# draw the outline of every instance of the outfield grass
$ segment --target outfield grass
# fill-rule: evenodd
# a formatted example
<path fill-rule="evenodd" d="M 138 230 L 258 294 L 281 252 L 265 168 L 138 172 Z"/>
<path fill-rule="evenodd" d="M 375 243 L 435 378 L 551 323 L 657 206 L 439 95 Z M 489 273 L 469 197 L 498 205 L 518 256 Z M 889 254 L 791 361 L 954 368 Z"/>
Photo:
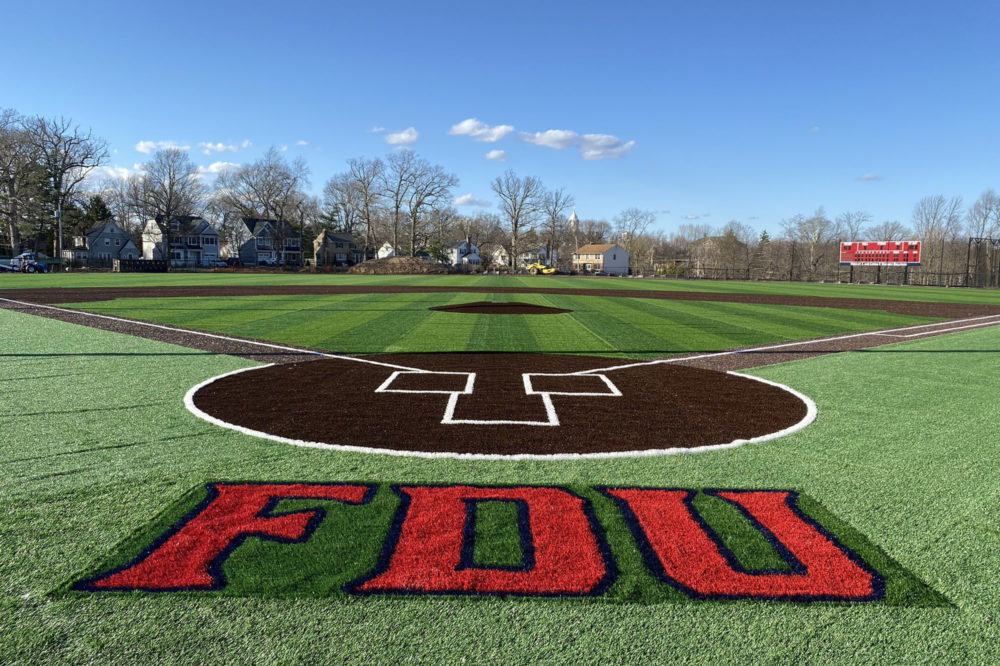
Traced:
<path fill-rule="evenodd" d="M 458 661 L 513 663 L 542 659 L 566 662 L 625 662 L 994 663 L 1000 660 L 1000 574 L 996 426 L 1000 413 L 995 394 L 1000 337 L 992 328 L 764 368 L 754 374 L 792 386 L 816 400 L 820 414 L 815 424 L 787 438 L 726 451 L 642 459 L 498 462 L 419 459 L 300 449 L 217 428 L 188 414 L 180 399 L 193 384 L 251 362 L 0 310 L 0 616 L 0 662 L 375 662 Z M 188 595 L 54 595 L 55 590 L 81 576 L 191 489 L 212 480 L 512 483 L 681 487 L 796 488 L 814 498 L 952 603 L 941 608 L 754 602 L 576 604 L 554 600 L 369 598 L 355 599 L 225 597 Z"/>
<path fill-rule="evenodd" d="M 202 330 L 347 353 L 459 351 L 507 351 L 586 354 L 642 358 L 697 351 L 709 351 L 925 323 L 937 320 L 869 310 L 761 305 L 737 303 L 635 299 L 549 294 L 378 294 L 149 299 L 135 299 L 69 304 L 79 309 Z M 484 300 L 525 302 L 573 311 L 557 315 L 480 315 L 431 311 L 431 307 Z"/>
<path fill-rule="evenodd" d="M 0 296 L 4 289 L 22 289 L 60 287 L 129 287 L 223 285 L 377 285 L 490 287 L 526 287 L 546 289 L 610 289 L 688 291 L 712 293 L 741 293 L 873 299 L 980 304 L 1000 304 L 1000 290 L 875 285 L 658 279 L 613 278 L 609 277 L 432 275 L 371 276 L 336 274 L 261 272 L 248 273 L 225 272 L 148 274 L 87 273 L 81 272 L 38 275 L 16 274 L 0 274 Z"/>

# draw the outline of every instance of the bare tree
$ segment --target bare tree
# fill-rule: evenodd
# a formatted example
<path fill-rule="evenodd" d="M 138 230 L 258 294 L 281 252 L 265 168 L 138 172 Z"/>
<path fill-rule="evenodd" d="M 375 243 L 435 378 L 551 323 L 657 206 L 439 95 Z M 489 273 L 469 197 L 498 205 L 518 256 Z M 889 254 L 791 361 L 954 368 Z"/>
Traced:
<path fill-rule="evenodd" d="M 363 202 L 359 191 L 353 179 L 349 173 L 342 173 L 331 178 L 324 187 L 323 194 L 323 204 L 329 218 L 335 221 L 339 230 L 353 235 L 362 221 Z"/>
<path fill-rule="evenodd" d="M 186 151 L 174 148 L 158 149 L 143 167 L 143 174 L 131 181 L 129 191 L 133 206 L 148 215 L 152 225 L 148 221 L 144 227 L 144 242 L 157 242 L 157 235 L 162 243 L 164 259 L 170 260 L 171 220 L 176 217 L 198 214 L 204 203 L 206 189 L 199 177 L 197 168 Z M 158 226 L 159 235 L 153 227 Z"/>
<path fill-rule="evenodd" d="M 98 138 L 89 130 L 85 133 L 66 118 L 48 119 L 38 116 L 27 122 L 27 131 L 38 153 L 40 162 L 51 180 L 53 201 L 57 219 L 57 257 L 62 258 L 63 243 L 61 214 L 64 206 L 68 205 L 77 188 L 94 168 L 101 165 L 108 157 L 107 143 L 102 139 Z"/>
<path fill-rule="evenodd" d="M 638 266 L 638 256 L 634 256 L 641 237 L 655 220 L 655 214 L 651 212 L 632 207 L 622 211 L 614 218 L 616 234 L 622 247 L 629 253 L 631 267 Z"/>
<path fill-rule="evenodd" d="M 491 186 L 500 201 L 500 209 L 504 217 L 509 235 L 509 254 L 512 266 L 517 267 L 521 236 L 533 229 L 543 208 L 545 190 L 540 180 L 532 175 L 520 179 L 513 170 L 507 170 L 502 177 L 497 177 Z"/>
<path fill-rule="evenodd" d="M 981 238 L 994 236 L 1000 228 L 1000 196 L 992 189 L 986 189 L 966 212 L 968 236 Z"/>
<path fill-rule="evenodd" d="M 947 199 L 941 195 L 923 197 L 914 207 L 912 221 L 914 232 L 923 243 L 922 255 L 931 257 L 927 264 L 932 266 L 936 253 L 939 274 L 944 272 L 945 243 L 956 238 L 961 229 L 961 216 L 962 200 L 960 196 Z"/>
<path fill-rule="evenodd" d="M 392 240 L 393 251 L 398 256 L 400 251 L 399 238 L 402 227 L 403 211 L 412 189 L 416 158 L 413 152 L 408 150 L 391 153 L 386 159 L 385 167 L 381 175 L 381 189 L 386 201 L 389 230 Z"/>
<path fill-rule="evenodd" d="M 227 206 L 240 212 L 242 217 L 269 220 L 273 220 L 272 238 L 281 261 L 285 260 L 285 252 L 295 246 L 290 246 L 290 220 L 297 220 L 298 205 L 305 196 L 301 190 L 308 185 L 309 168 L 301 157 L 288 162 L 276 148 L 272 147 L 259 160 L 236 169 L 223 172 L 216 181 L 216 195 Z M 303 231 L 300 224 L 300 238 Z"/>
<path fill-rule="evenodd" d="M 459 182 L 457 176 L 447 173 L 441 165 L 432 165 L 421 157 L 413 160 L 413 167 L 411 183 L 407 200 L 407 211 L 410 222 L 410 257 L 415 256 L 418 246 L 418 239 L 421 235 L 422 214 L 428 210 L 440 207 L 445 202 L 451 202 L 451 191 Z"/>
<path fill-rule="evenodd" d="M 859 236 L 870 224 L 872 219 L 871 215 L 864 211 L 847 211 L 837 217 L 836 222 L 850 241 L 856 241 L 863 240 Z"/>
<path fill-rule="evenodd" d="M 555 265 L 552 259 L 552 252 L 560 247 L 560 237 L 566 225 L 565 211 L 575 204 L 573 197 L 565 192 L 563 188 L 546 192 L 543 201 L 544 226 L 544 233 L 546 244 L 546 255 L 549 265 Z"/>
<path fill-rule="evenodd" d="M 905 240 L 911 233 L 909 229 L 899 221 L 885 221 L 879 224 L 870 226 L 865 229 L 865 233 L 868 239 L 879 241 L 898 241 Z"/>
<path fill-rule="evenodd" d="M 836 222 L 830 220 L 826 217 L 824 209 L 820 207 L 811 217 L 807 218 L 802 215 L 798 215 L 786 220 L 782 224 L 786 237 L 793 245 L 791 250 L 795 251 L 795 244 L 800 244 L 804 246 L 805 252 L 803 257 L 807 274 L 814 277 L 820 273 L 820 266 L 827 257 L 831 255 L 832 244 L 840 233 L 840 229 Z"/>
<path fill-rule="evenodd" d="M 43 175 L 38 167 L 39 152 L 35 143 L 31 141 L 24 124 L 24 119 L 12 109 L 0 111 L 0 214 L 3 218 L 6 234 L 14 254 L 19 252 L 22 244 L 20 227 L 23 212 L 39 193 L 39 186 Z"/>
<path fill-rule="evenodd" d="M 365 240 L 364 257 L 367 258 L 369 248 L 373 248 L 376 243 L 375 234 L 375 219 L 381 206 L 383 192 L 381 188 L 382 177 L 385 167 L 384 163 L 377 158 L 372 160 L 361 158 L 356 158 L 348 161 L 350 176 L 360 199 L 360 213 L 365 229 Z"/>

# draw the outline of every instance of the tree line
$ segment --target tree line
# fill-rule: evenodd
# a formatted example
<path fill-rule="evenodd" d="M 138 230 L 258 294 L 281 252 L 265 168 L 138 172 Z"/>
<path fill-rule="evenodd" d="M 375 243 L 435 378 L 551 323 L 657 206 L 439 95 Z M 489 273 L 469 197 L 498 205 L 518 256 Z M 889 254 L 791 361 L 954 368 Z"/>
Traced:
<path fill-rule="evenodd" d="M 66 119 L 27 116 L 10 109 L 0 111 L 0 254 L 32 250 L 58 255 L 66 237 L 81 235 L 98 223 L 113 219 L 141 243 L 144 224 L 158 217 L 201 216 L 217 226 L 222 243 L 243 243 L 241 218 L 274 219 L 299 231 L 306 249 L 322 230 L 351 234 L 370 254 L 387 242 L 397 255 L 426 255 L 443 260 L 446 244 L 467 239 L 482 249 L 484 262 L 497 255 L 512 263 L 525 253 L 544 248 L 548 257 L 555 251 L 560 268 L 570 269 L 572 251 L 589 243 L 617 243 L 629 251 L 633 273 L 762 279 L 826 279 L 838 274 L 840 240 L 922 240 L 925 273 L 958 274 L 966 269 L 968 237 L 1000 237 L 1000 196 L 988 189 L 966 209 L 960 197 L 928 196 L 916 202 L 908 225 L 898 220 L 876 222 L 866 211 L 849 211 L 830 217 L 821 206 L 812 215 L 798 214 L 777 222 L 774 236 L 735 219 L 719 227 L 685 223 L 672 232 L 655 229 L 655 213 L 635 207 L 626 208 L 610 220 L 584 219 L 569 224 L 575 198 L 563 188 L 547 188 L 539 178 L 507 171 L 490 182 L 495 206 L 464 215 L 455 206 L 456 175 L 409 150 L 391 152 L 384 157 L 349 159 L 345 170 L 326 179 L 319 196 L 309 194 L 311 171 L 302 158 L 288 159 L 275 147 L 251 163 L 220 170 L 211 186 L 185 149 L 160 148 L 135 172 L 98 179 L 91 175 L 110 158 L 106 141 Z"/>

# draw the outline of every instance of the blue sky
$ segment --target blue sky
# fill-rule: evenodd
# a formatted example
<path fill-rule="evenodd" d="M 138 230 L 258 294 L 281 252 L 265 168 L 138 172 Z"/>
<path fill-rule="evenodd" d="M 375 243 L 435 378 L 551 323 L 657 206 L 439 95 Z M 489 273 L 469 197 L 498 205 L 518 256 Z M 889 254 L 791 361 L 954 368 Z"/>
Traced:
<path fill-rule="evenodd" d="M 913 204 L 927 194 L 962 195 L 969 204 L 985 187 L 1000 187 L 1000 84 L 1000 4 L 993 2 L 646 2 L 367 3 L 182 2 L 164 3 L 71 2 L 8 3 L 0 46 L 0 105 L 26 113 L 68 116 L 110 141 L 113 167 L 131 168 L 150 156 L 136 149 L 163 141 L 188 146 L 199 164 L 252 161 L 272 144 L 308 161 L 314 193 L 353 156 L 380 156 L 404 144 L 459 176 L 457 194 L 492 202 L 491 180 L 508 168 L 574 194 L 581 218 L 610 218 L 627 206 L 657 211 L 657 227 L 669 231 L 686 222 L 720 225 L 733 218 L 776 233 L 782 219 L 824 206 L 829 215 L 862 208 L 880 220 L 909 221 Z M 464 134 L 449 133 L 454 125 L 476 118 Z M 486 156 L 500 150 L 505 163 Z"/>

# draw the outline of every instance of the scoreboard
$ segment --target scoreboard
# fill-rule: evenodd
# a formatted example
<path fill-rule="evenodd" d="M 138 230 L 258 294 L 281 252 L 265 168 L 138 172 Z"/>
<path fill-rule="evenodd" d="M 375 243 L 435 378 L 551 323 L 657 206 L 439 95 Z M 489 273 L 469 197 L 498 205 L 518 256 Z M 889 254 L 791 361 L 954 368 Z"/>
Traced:
<path fill-rule="evenodd" d="M 920 264 L 920 241 L 882 241 L 870 242 L 849 242 L 841 243 L 840 252 L 840 265 L 863 266 L 914 266 Z"/>

